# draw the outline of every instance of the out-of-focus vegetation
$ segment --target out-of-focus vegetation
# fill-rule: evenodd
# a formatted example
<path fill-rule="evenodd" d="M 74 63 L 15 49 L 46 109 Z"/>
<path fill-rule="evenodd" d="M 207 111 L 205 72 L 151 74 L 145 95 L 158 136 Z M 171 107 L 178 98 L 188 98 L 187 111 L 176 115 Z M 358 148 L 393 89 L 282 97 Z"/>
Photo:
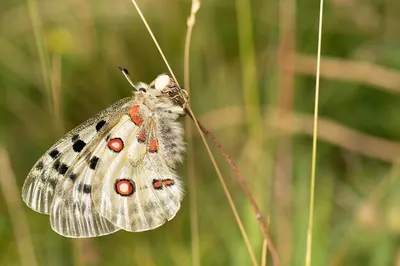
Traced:
<path fill-rule="evenodd" d="M 0 4 L 0 142 L 1 149 L 0 244 L 0 265 L 192 265 L 191 205 L 186 194 L 181 210 L 174 219 L 156 230 L 139 233 L 118 232 L 111 235 L 88 240 L 72 240 L 59 236 L 51 230 L 48 217 L 31 211 L 20 199 L 20 190 L 28 172 L 38 158 L 64 133 L 117 100 L 131 94 L 131 88 L 116 66 L 121 65 L 129 69 L 133 80 L 148 82 L 167 69 L 130 1 L 84 0 L 2 0 Z M 246 0 L 232 1 L 203 1 L 194 28 L 191 50 L 191 106 L 197 116 L 218 138 L 238 164 L 246 177 L 265 217 L 269 217 L 269 229 L 278 251 L 282 265 L 304 265 L 309 204 L 312 131 L 319 1 L 251 0 L 251 21 L 246 20 Z M 399 0 L 325 0 L 320 101 L 320 115 L 312 262 L 316 265 L 368 265 L 373 266 L 400 265 L 400 186 L 396 164 L 400 155 L 400 7 Z M 189 192 L 195 188 L 198 211 L 200 265 L 252 265 L 247 249 L 217 177 L 198 135 L 193 135 L 193 147 L 195 183 L 189 183 L 187 164 L 181 165 L 178 170 Z M 139 2 L 179 81 L 183 83 L 183 56 L 186 22 L 190 9 L 191 1 L 173 1 L 148 0 Z M 262 236 L 249 203 L 235 177 L 221 156 L 217 156 L 258 260 L 261 261 Z"/>

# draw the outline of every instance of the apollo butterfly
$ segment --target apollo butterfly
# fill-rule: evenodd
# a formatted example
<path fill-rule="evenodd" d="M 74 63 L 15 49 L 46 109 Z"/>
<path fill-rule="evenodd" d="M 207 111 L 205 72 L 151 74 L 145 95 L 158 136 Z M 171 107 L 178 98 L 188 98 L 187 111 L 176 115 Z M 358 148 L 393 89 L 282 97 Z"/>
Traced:
<path fill-rule="evenodd" d="M 187 100 L 183 90 L 166 74 L 159 75 L 150 85 L 143 83 L 134 85 L 130 79 L 127 70 L 121 69 L 125 76 L 135 89 L 132 96 L 120 100 L 71 131 L 49 149 L 36 163 L 29 173 L 22 190 L 22 197 L 26 204 L 35 211 L 50 215 L 50 223 L 54 231 L 66 237 L 93 237 L 112 233 L 120 229 L 136 232 L 154 229 L 175 217 L 180 207 L 183 196 L 182 184 L 174 170 L 176 163 L 182 161 L 182 155 L 185 149 L 182 125 L 176 120 L 185 114 L 182 106 Z"/>

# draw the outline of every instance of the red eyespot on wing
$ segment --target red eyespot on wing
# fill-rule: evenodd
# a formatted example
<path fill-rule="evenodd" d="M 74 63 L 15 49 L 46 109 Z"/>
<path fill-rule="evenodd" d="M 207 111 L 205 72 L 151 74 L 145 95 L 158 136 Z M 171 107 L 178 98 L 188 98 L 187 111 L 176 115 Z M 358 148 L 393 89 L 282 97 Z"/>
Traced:
<path fill-rule="evenodd" d="M 157 179 L 153 179 L 152 184 L 153 184 L 153 188 L 157 190 L 158 190 L 162 189 L 162 185 L 163 185 L 161 180 Z"/>
<path fill-rule="evenodd" d="M 130 118 L 135 125 L 139 126 L 143 123 L 144 119 L 142 117 L 140 113 L 140 106 L 138 105 L 134 105 L 129 109 L 128 114 L 130 117 Z"/>
<path fill-rule="evenodd" d="M 163 185 L 166 186 L 170 186 L 174 185 L 174 180 L 170 179 L 163 179 L 162 182 Z"/>
<path fill-rule="evenodd" d="M 138 142 L 142 143 L 146 141 L 147 137 L 147 132 L 143 129 L 138 133 L 137 138 Z"/>
<path fill-rule="evenodd" d="M 133 180 L 129 179 L 117 179 L 115 183 L 115 190 L 119 195 L 124 196 L 130 196 L 134 194 L 135 190 L 135 184 Z"/>
<path fill-rule="evenodd" d="M 157 139 L 155 138 L 151 138 L 151 140 L 150 140 L 148 149 L 150 153 L 154 153 L 158 151 L 158 146 Z"/>
<path fill-rule="evenodd" d="M 124 148 L 124 144 L 121 138 L 113 138 L 108 141 L 108 147 L 113 151 L 118 153 L 119 152 Z"/>

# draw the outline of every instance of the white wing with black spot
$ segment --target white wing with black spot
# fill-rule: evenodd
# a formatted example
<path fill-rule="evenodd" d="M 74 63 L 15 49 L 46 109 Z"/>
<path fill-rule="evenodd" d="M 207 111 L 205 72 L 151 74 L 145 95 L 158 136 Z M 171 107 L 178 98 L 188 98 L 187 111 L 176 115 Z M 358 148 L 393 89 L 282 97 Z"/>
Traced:
<path fill-rule="evenodd" d="M 75 168 L 68 173 L 69 178 L 66 178 L 61 181 L 57 188 L 55 196 L 51 206 L 50 217 L 50 222 L 53 230 L 62 235 L 68 237 L 91 237 L 109 234 L 119 230 L 119 228 L 115 226 L 106 219 L 100 216 L 93 208 L 91 197 L 91 184 L 93 176 L 93 170 L 88 166 L 88 162 L 83 161 L 73 167 Z"/>
<path fill-rule="evenodd" d="M 124 131 L 130 129 L 124 128 L 120 128 L 129 120 L 129 116 L 125 115 L 133 103 L 129 102 L 126 106 L 122 107 L 119 113 L 118 120 L 114 121 L 112 126 L 106 128 L 96 136 L 88 146 L 87 150 L 78 156 L 73 162 L 74 167 L 68 170 L 65 175 L 68 177 L 62 180 L 57 188 L 50 213 L 50 219 L 52 228 L 57 232 L 62 235 L 70 237 L 90 237 L 108 234 L 117 231 L 119 228 L 100 215 L 94 208 L 92 201 L 92 184 L 97 177 L 98 182 L 102 182 L 103 176 L 95 177 L 95 171 L 99 165 L 103 163 L 104 159 L 102 151 L 107 148 L 110 141 L 110 135 L 117 130 L 120 129 Z M 133 134 L 133 131 L 127 131 L 126 134 Z"/>
<path fill-rule="evenodd" d="M 87 147 L 93 138 L 103 130 L 106 126 L 112 122 L 111 116 L 115 118 L 121 115 L 119 111 L 122 106 L 133 98 L 124 98 L 109 107 L 69 132 L 60 140 L 51 147 L 36 163 L 29 173 L 22 190 L 22 198 L 27 205 L 34 210 L 41 213 L 49 214 L 55 191 L 60 181 L 65 178 L 65 174 L 72 163 Z"/>

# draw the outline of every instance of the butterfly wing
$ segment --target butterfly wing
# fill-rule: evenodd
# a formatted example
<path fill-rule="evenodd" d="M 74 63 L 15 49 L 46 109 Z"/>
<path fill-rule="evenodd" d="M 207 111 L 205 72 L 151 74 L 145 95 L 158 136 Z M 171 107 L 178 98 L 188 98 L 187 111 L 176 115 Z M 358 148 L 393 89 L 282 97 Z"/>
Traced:
<path fill-rule="evenodd" d="M 91 141 L 80 154 L 76 157 L 72 163 L 73 167 L 68 168 L 65 174 L 66 178 L 61 181 L 55 192 L 56 196 L 52 203 L 50 213 L 50 220 L 52 228 L 60 234 L 69 237 L 91 237 L 103 235 L 115 232 L 119 229 L 96 211 L 93 206 L 91 195 L 92 183 L 95 179 L 95 170 L 98 164 L 104 159 L 99 151 L 106 147 L 111 133 L 121 127 L 128 116 L 126 114 L 134 102 L 128 102 L 122 106 L 110 117 L 109 121 L 104 127 Z M 98 177 L 100 182 L 103 177 Z"/>
<path fill-rule="evenodd" d="M 79 126 L 72 130 L 50 148 L 36 163 L 29 173 L 22 190 L 22 198 L 27 205 L 34 210 L 41 213 L 49 214 L 55 191 L 59 182 L 65 178 L 65 174 L 68 168 L 80 153 L 85 149 L 87 144 L 102 130 L 107 123 L 111 123 L 111 116 L 117 117 L 121 114 L 117 111 L 122 106 L 128 102 L 132 98 L 124 98 L 107 108 Z"/>
<path fill-rule="evenodd" d="M 116 227 L 106 219 L 100 216 L 93 208 L 91 198 L 91 183 L 93 176 L 93 172 L 86 162 L 80 162 L 67 174 L 72 178 L 66 178 L 62 180 L 57 188 L 51 207 L 50 216 L 50 222 L 53 230 L 62 235 L 68 237 L 91 237 L 109 234 L 120 229 Z"/>
<path fill-rule="evenodd" d="M 97 151 L 102 160 L 95 172 L 96 176 L 92 185 L 92 199 L 96 209 L 100 214 L 118 227 L 130 231 L 143 231 L 153 229 L 163 224 L 174 217 L 179 209 L 183 194 L 181 184 L 171 167 L 165 161 L 163 150 L 159 144 L 163 142 L 160 130 L 157 126 L 158 122 L 153 116 L 146 117 L 147 108 L 143 105 L 139 105 L 141 112 L 140 117 L 144 118 L 139 125 L 132 115 L 121 121 L 111 133 L 107 147 Z M 182 129 L 177 136 L 178 141 L 182 139 Z M 111 145 L 115 142 L 120 144 Z"/>
<path fill-rule="evenodd" d="M 127 98 L 116 103 L 72 131 L 50 148 L 48 152 L 38 161 L 30 172 L 23 188 L 23 199 L 29 207 L 36 211 L 49 214 L 52 228 L 62 235 L 70 237 L 90 237 L 111 233 L 121 228 L 130 231 L 141 231 L 153 229 L 172 219 L 179 209 L 183 194 L 181 184 L 173 169 L 176 162 L 181 160 L 184 147 L 182 126 L 175 120 L 184 113 L 182 108 L 173 105 L 172 101 L 159 100 L 160 92 L 154 91 L 145 95 L 146 89 L 136 95 L 135 99 Z"/>

